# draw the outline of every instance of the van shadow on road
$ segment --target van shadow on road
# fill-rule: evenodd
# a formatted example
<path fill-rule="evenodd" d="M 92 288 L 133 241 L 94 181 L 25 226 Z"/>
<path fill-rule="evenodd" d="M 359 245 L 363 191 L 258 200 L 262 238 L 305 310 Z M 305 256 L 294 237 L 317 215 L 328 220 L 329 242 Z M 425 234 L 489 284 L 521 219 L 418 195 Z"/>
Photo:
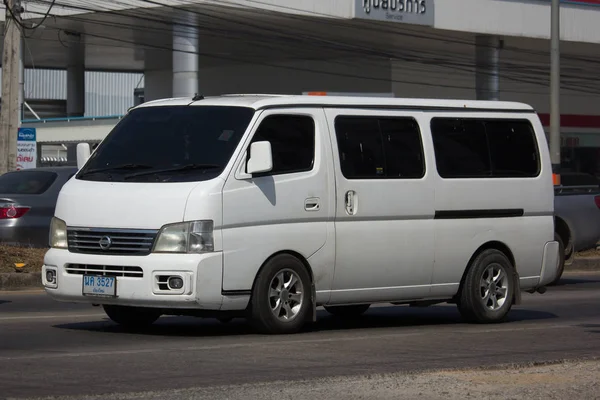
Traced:
<path fill-rule="evenodd" d="M 549 287 L 549 289 L 556 287 L 557 288 L 564 288 L 575 285 L 579 286 L 584 285 L 597 286 L 598 283 L 600 283 L 600 279 L 593 278 L 589 279 L 581 278 L 572 278 L 562 277 L 559 282 L 558 282 L 553 286 Z"/>
<path fill-rule="evenodd" d="M 435 306 L 427 308 L 413 309 L 406 307 L 379 307 L 371 309 L 364 315 L 354 318 L 340 318 L 332 316 L 326 312 L 319 312 L 319 317 L 316 323 L 307 325 L 301 333 L 322 332 L 340 332 L 364 329 L 387 328 L 408 328 L 434 326 L 476 326 L 465 323 L 461 318 L 459 313 L 452 307 Z M 59 329 L 111 334 L 116 333 L 124 333 L 162 337 L 202 337 L 255 335 L 256 331 L 243 319 L 235 319 L 228 323 L 222 323 L 214 319 L 205 319 L 189 317 L 163 317 L 150 327 L 142 330 L 129 330 L 114 323 L 106 318 L 101 321 L 74 323 L 53 325 L 53 327 Z M 554 319 L 559 317 L 553 313 L 518 309 L 512 309 L 505 323 Z"/>

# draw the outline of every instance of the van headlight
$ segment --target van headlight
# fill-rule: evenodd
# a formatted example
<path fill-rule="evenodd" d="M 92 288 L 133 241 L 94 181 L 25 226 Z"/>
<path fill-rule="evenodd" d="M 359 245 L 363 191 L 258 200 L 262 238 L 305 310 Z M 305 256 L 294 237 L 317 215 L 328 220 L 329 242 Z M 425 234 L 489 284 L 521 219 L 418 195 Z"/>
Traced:
<path fill-rule="evenodd" d="M 162 227 L 158 234 L 156 242 L 153 249 L 153 253 L 202 253 L 214 251 L 213 228 L 213 220 L 204 220 L 202 221 L 193 221 L 166 225 Z"/>
<path fill-rule="evenodd" d="M 51 248 L 62 249 L 68 249 L 67 227 L 65 221 L 55 217 L 53 217 L 51 221 L 50 227 L 49 242 Z"/>

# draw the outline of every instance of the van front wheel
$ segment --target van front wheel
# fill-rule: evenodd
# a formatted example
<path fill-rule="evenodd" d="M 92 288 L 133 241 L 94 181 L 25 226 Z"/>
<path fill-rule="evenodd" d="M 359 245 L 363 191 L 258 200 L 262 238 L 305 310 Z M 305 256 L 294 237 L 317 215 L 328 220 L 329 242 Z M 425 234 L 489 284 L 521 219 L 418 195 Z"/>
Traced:
<path fill-rule="evenodd" d="M 288 334 L 298 332 L 304 324 L 309 314 L 311 303 L 311 288 L 309 275 L 303 263 L 294 256 L 287 254 L 280 254 L 269 260 L 257 277 L 251 300 L 251 320 L 255 327 L 261 332 L 273 334 Z"/>
<path fill-rule="evenodd" d="M 467 274 L 459 295 L 458 308 L 462 316 L 469 322 L 490 323 L 502 321 L 506 316 L 512 307 L 515 287 L 514 282 L 514 268 L 505 254 L 497 249 L 487 249 L 478 255 L 473 262 Z"/>

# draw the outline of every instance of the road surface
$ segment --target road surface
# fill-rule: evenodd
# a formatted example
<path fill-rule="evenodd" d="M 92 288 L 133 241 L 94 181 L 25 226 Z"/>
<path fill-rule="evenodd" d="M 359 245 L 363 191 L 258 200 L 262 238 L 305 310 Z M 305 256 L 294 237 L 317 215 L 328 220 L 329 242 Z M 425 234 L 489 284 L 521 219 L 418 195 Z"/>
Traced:
<path fill-rule="evenodd" d="M 426 308 L 391 307 L 374 307 L 356 321 L 341 321 L 321 311 L 319 321 L 302 333 L 288 336 L 257 336 L 242 319 L 223 324 L 214 320 L 163 316 L 147 333 L 129 333 L 107 320 L 101 308 L 53 302 L 43 293 L 0 293 L 0 398 L 29 398 L 39 396 L 61 396 L 106 395 L 114 393 L 167 391 L 172 394 L 174 389 L 204 390 L 208 387 L 279 381 L 302 380 L 409 372 L 433 369 L 459 369 L 475 367 L 495 367 L 513 363 L 543 362 L 567 359 L 592 359 L 600 356 L 600 274 L 587 273 L 577 275 L 567 274 L 560 285 L 549 289 L 546 294 L 524 295 L 522 305 L 514 308 L 507 323 L 492 325 L 472 325 L 463 323 L 454 306 L 445 305 Z M 279 382 L 268 390 L 278 391 Z M 164 393 L 155 398 L 168 398 Z"/>

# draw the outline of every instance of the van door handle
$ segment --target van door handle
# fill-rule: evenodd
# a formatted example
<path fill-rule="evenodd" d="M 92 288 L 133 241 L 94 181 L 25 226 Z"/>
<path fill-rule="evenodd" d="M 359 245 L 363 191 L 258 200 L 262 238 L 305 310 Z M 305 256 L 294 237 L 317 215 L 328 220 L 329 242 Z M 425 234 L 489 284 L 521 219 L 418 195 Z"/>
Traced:
<path fill-rule="evenodd" d="M 308 198 L 305 201 L 305 203 L 304 207 L 306 211 L 318 211 L 320 208 L 319 198 Z"/>
<path fill-rule="evenodd" d="M 355 215 L 357 211 L 358 203 L 358 196 L 357 196 L 355 191 L 351 190 L 350 190 L 346 192 L 345 197 L 345 205 L 346 213 L 349 215 Z"/>

